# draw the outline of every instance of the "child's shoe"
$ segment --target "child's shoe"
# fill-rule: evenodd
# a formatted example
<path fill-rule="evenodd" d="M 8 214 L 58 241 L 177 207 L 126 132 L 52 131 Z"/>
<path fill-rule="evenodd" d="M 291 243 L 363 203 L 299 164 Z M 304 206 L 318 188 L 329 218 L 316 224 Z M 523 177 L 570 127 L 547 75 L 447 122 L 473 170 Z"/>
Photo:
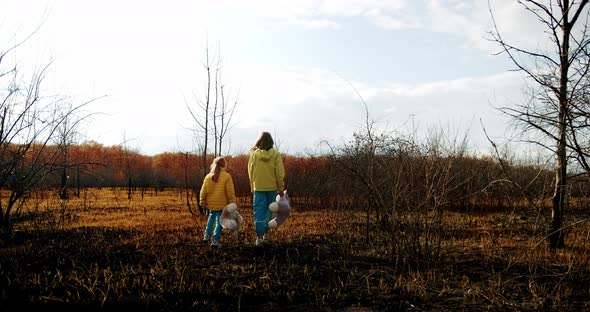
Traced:
<path fill-rule="evenodd" d="M 219 240 L 212 240 L 211 245 L 211 247 L 217 248 L 221 247 L 221 242 L 220 244 Z"/>
<path fill-rule="evenodd" d="M 256 243 L 255 243 L 257 247 L 259 247 L 263 246 L 264 242 L 264 238 L 263 237 L 259 237 L 256 239 Z"/>
<path fill-rule="evenodd" d="M 204 243 L 208 243 L 210 240 L 210 236 L 209 236 L 205 234 L 202 241 Z"/>

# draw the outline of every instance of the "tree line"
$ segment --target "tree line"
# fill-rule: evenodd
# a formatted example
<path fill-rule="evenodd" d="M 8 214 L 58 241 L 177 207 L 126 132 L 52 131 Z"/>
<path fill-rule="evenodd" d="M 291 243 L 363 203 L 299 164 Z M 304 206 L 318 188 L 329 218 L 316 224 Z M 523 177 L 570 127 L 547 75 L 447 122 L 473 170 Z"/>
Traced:
<path fill-rule="evenodd" d="M 491 207 L 510 207 L 526 198 L 537 198 L 550 195 L 554 177 L 551 168 L 520 160 L 506 160 L 502 163 L 493 157 L 468 155 L 466 150 L 449 151 L 447 147 L 431 143 L 416 143 L 403 138 L 385 135 L 368 143 L 366 135 L 356 134 L 350 142 L 325 155 L 303 156 L 283 155 L 286 172 L 285 183 L 293 200 L 302 208 L 337 207 L 349 208 L 364 207 L 369 198 L 386 206 L 392 206 L 396 196 L 405 196 L 425 188 L 444 193 L 444 197 L 436 197 L 446 206 L 456 208 Z M 63 168 L 68 173 L 66 186 L 68 197 L 76 196 L 79 188 L 132 187 L 133 194 L 141 192 L 156 196 L 158 191 L 169 189 L 198 189 L 202 180 L 202 157 L 201 153 L 169 152 L 148 156 L 135 151 L 130 151 L 119 145 L 105 146 L 95 141 L 68 147 L 68 163 L 61 163 L 61 157 L 49 167 L 61 168 L 44 176 L 37 184 L 38 188 L 61 190 Z M 247 171 L 248 154 L 228 155 L 228 171 L 232 175 L 237 195 L 241 197 L 251 196 Z M 42 155 L 36 157 L 53 161 L 52 155 L 59 153 L 60 146 L 46 146 Z M 586 184 L 581 182 L 571 189 L 571 195 L 577 197 L 587 194 Z M 34 155 L 22 159 L 23 167 Z M 205 163 L 209 163 L 214 156 L 209 154 Z M 11 189 L 10 185 L 5 185 L 5 189 Z"/>

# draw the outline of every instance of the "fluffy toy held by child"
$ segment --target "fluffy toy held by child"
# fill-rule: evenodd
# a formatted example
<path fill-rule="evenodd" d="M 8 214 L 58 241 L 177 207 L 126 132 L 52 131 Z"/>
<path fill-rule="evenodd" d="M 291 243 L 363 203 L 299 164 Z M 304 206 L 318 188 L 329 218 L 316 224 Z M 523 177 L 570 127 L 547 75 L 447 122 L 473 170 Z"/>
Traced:
<path fill-rule="evenodd" d="M 231 203 L 223 208 L 220 218 L 220 223 L 223 228 L 233 232 L 233 233 L 237 233 L 240 229 L 243 222 L 243 218 L 237 210 L 237 206 L 235 203 Z"/>
<path fill-rule="evenodd" d="M 268 224 L 269 228 L 275 229 L 282 225 L 290 215 L 291 206 L 290 208 L 289 198 L 287 194 L 287 190 L 283 191 L 283 196 L 277 195 L 276 201 L 269 205 L 269 209 L 275 217 Z"/>

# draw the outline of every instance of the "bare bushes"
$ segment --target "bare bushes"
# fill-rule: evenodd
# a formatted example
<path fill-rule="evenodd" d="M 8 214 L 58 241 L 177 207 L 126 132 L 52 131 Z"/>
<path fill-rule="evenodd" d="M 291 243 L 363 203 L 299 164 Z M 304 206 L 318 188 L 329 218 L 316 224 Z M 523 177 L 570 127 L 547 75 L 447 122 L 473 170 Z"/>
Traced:
<path fill-rule="evenodd" d="M 444 257 L 445 253 L 460 245 L 456 240 L 467 235 L 479 235 L 464 222 L 456 222 L 457 214 L 467 217 L 471 215 L 505 212 L 510 223 L 517 214 L 520 220 L 528 220 L 531 212 L 539 218 L 547 204 L 554 177 L 543 163 L 506 157 L 506 158 L 477 157 L 469 154 L 466 140 L 444 131 L 432 132 L 424 139 L 418 140 L 415 135 L 381 133 L 377 135 L 373 129 L 368 127 L 364 132 L 354 134 L 352 140 L 337 148 L 332 148 L 330 160 L 333 168 L 331 177 L 333 188 L 325 192 L 340 202 L 335 206 L 341 213 L 339 217 L 347 228 L 335 228 L 338 232 L 356 242 L 359 248 L 380 257 L 387 257 L 392 263 L 400 264 L 437 261 Z M 357 211 L 363 211 L 363 219 L 359 220 Z M 543 232 L 538 226 L 533 230 Z M 527 233 L 534 236 L 539 233 Z"/>
<path fill-rule="evenodd" d="M 444 146 L 441 134 L 433 135 L 424 143 L 417 142 L 414 137 L 388 134 L 384 133 L 377 135 L 369 131 L 365 133 L 355 133 L 352 140 L 338 149 L 333 149 L 332 158 L 342 194 L 354 205 L 354 209 L 364 209 L 365 217 L 362 223 L 351 219 L 354 236 L 363 238 L 363 243 L 369 245 L 374 252 L 387 256 L 395 263 L 423 260 L 430 261 L 440 258 L 445 228 L 443 218 L 445 209 L 464 196 L 462 189 L 478 172 L 464 172 L 461 166 L 462 160 L 466 158 L 466 148 L 464 143 Z"/>

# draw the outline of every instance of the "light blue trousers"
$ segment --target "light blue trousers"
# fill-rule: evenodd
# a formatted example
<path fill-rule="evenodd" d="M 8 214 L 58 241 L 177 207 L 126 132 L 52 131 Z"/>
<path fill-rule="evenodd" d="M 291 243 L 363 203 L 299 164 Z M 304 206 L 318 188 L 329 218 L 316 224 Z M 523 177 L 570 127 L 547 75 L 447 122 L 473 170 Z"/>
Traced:
<path fill-rule="evenodd" d="M 210 209 L 205 232 L 205 237 L 212 237 L 214 241 L 215 240 L 220 240 L 222 229 L 220 222 L 220 218 L 222 211 L 211 211 Z"/>
<path fill-rule="evenodd" d="M 272 217 L 272 212 L 268 208 L 269 205 L 276 200 L 277 191 L 255 191 L 253 195 L 253 212 L 255 228 L 256 233 L 259 238 L 266 233 L 269 229 L 268 224 Z"/>

